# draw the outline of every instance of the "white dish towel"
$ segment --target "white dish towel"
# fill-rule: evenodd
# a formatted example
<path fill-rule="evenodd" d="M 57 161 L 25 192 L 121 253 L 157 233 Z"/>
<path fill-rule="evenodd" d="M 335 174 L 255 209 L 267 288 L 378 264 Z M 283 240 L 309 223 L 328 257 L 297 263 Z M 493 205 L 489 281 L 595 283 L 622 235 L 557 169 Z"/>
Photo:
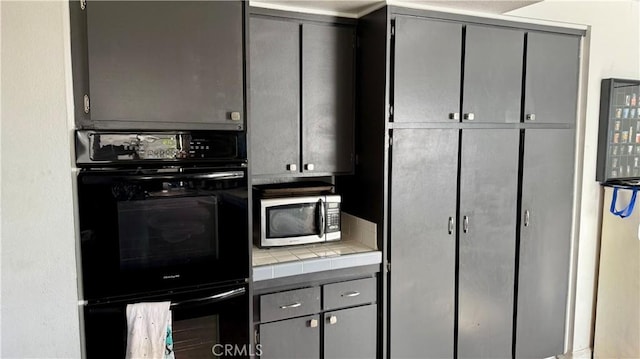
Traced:
<path fill-rule="evenodd" d="M 127 305 L 126 310 L 128 331 L 126 359 L 158 359 L 173 358 L 171 331 L 171 321 L 170 302 L 146 302 Z"/>

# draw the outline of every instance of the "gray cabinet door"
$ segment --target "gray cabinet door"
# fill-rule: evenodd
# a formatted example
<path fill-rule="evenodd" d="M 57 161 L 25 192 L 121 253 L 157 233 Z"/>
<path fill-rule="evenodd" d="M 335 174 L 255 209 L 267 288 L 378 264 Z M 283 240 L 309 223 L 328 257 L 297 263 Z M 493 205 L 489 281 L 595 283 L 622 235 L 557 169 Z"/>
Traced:
<path fill-rule="evenodd" d="M 303 110 L 302 155 L 303 171 L 326 172 L 336 173 L 352 171 L 354 143 L 354 102 L 355 96 L 354 79 L 354 45 L 355 35 L 353 27 L 330 25 L 320 25 L 304 23 L 302 27 L 302 102 Z"/>
<path fill-rule="evenodd" d="M 466 32 L 464 71 L 463 102 L 463 121 L 471 120 L 464 114 L 474 114 L 473 122 L 511 123 L 520 121 L 520 110 L 522 86 L 522 65 L 524 53 L 524 31 L 484 26 L 477 26 L 467 25 Z"/>
<path fill-rule="evenodd" d="M 318 315 L 304 317 L 289 319 L 287 320 L 259 325 L 259 330 L 261 349 L 262 352 L 260 358 L 265 359 L 320 359 L 320 324 Z M 310 323 L 315 320 L 315 327 Z"/>
<path fill-rule="evenodd" d="M 250 47 L 249 70 L 250 84 L 249 105 L 251 117 L 249 123 L 251 167 L 253 175 L 290 173 L 291 165 L 295 166 L 294 172 L 299 172 L 300 141 L 300 124 L 299 23 L 255 17 L 250 17 Z"/>
<path fill-rule="evenodd" d="M 525 103 L 525 122 L 560 123 L 575 123 L 577 102 L 579 63 L 580 37 L 576 36 L 544 33 L 528 32 L 527 41 Z"/>
<path fill-rule="evenodd" d="M 569 274 L 574 168 L 574 130 L 529 129 L 525 131 L 522 189 L 522 220 L 520 228 L 520 245 L 516 339 L 516 358 L 544 358 L 562 354 L 564 350 L 564 334 Z"/>
<path fill-rule="evenodd" d="M 391 165 L 390 254 L 391 267 L 390 278 L 390 345 L 391 358 L 440 358 L 453 357 L 454 341 L 455 269 L 456 236 L 454 223 L 456 211 L 458 154 L 459 129 L 403 129 L 393 131 L 392 161 Z"/>
<path fill-rule="evenodd" d="M 460 89 L 462 38 L 462 24 L 398 16 L 395 23 L 394 90 L 394 122 L 449 122 L 449 114 L 458 113 L 460 108 Z"/>
<path fill-rule="evenodd" d="M 170 128 L 181 128 L 191 124 L 199 124 L 200 128 L 241 129 L 244 122 L 231 120 L 231 112 L 238 112 L 243 118 L 243 2 L 223 1 L 170 2 L 166 1 L 95 1 L 89 3 L 86 10 L 87 16 L 88 51 L 91 116 L 92 121 L 103 127 Z"/>
<path fill-rule="evenodd" d="M 364 306 L 324 313 L 324 359 L 375 359 L 377 350 L 377 317 L 376 304 Z"/>
<path fill-rule="evenodd" d="M 458 321 L 458 358 L 510 358 L 512 353 L 512 334 L 517 206 L 518 186 L 519 130 L 503 129 L 473 129 L 462 131 L 462 143 L 460 185 L 459 296 Z"/>

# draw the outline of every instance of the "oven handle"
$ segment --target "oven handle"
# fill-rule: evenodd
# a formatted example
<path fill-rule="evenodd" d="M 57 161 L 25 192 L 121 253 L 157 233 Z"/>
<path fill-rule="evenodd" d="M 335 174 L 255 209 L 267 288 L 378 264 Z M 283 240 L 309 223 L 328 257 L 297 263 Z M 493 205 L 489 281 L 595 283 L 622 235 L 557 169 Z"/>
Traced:
<path fill-rule="evenodd" d="M 185 305 L 194 304 L 208 304 L 218 302 L 235 297 L 242 295 L 246 292 L 245 287 L 235 289 L 225 292 L 202 298 L 187 300 L 180 302 L 171 303 L 170 306 L 172 308 L 177 308 Z"/>
<path fill-rule="evenodd" d="M 127 176 L 126 179 L 139 180 L 153 180 L 164 179 L 168 180 L 185 179 L 205 179 L 216 180 L 237 179 L 244 178 L 244 172 L 240 171 L 231 171 L 229 172 L 217 172 L 197 174 L 190 174 L 180 173 L 173 175 L 168 175 L 164 174 L 160 175 L 135 175 Z"/>

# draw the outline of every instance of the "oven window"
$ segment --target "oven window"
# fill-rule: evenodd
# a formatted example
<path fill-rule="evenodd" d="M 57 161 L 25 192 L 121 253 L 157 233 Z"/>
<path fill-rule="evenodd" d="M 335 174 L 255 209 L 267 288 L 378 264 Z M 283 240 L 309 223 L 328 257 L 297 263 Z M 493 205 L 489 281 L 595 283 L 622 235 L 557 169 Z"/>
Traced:
<path fill-rule="evenodd" d="M 218 315 L 208 316 L 175 321 L 172 325 L 173 341 L 174 345 L 173 347 L 176 358 L 185 359 L 215 358 L 214 351 L 214 345 L 218 344 L 219 340 L 218 331 Z"/>
<path fill-rule="evenodd" d="M 132 270 L 181 265 L 198 259 L 207 258 L 217 259 L 217 245 L 218 241 L 217 224 L 217 214 L 218 208 L 216 196 L 199 196 L 195 197 L 165 198 L 128 201 L 119 201 L 117 205 L 120 248 L 120 267 L 124 270 Z"/>
<path fill-rule="evenodd" d="M 277 238 L 303 236 L 319 234 L 316 218 L 316 203 L 306 203 L 304 204 L 281 205 L 272 207 L 266 209 L 266 216 L 268 225 L 266 234 L 268 238 Z"/>

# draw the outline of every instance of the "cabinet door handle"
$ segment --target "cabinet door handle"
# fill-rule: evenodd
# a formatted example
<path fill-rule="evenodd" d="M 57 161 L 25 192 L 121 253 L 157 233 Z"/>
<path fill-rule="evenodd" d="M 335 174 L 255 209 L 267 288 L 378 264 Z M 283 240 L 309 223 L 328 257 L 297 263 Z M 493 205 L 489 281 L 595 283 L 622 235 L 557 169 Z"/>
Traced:
<path fill-rule="evenodd" d="M 230 119 L 233 121 L 240 121 L 241 119 L 241 117 L 240 112 L 235 111 L 230 113 Z"/>
<path fill-rule="evenodd" d="M 469 218 L 468 216 L 464 216 L 463 221 L 463 231 L 464 233 L 468 233 L 469 225 Z"/>
<path fill-rule="evenodd" d="M 360 295 L 361 293 L 357 291 L 352 291 L 344 293 L 340 296 L 345 297 L 356 297 Z"/>
<path fill-rule="evenodd" d="M 83 98 L 84 112 L 86 114 L 88 114 L 90 111 L 90 99 L 88 95 L 86 93 Z"/>
<path fill-rule="evenodd" d="M 448 222 L 448 233 L 449 235 L 453 234 L 454 228 L 454 222 L 453 217 L 449 217 Z"/>
<path fill-rule="evenodd" d="M 282 309 L 287 309 L 300 307 L 303 304 L 299 302 L 298 302 L 290 304 L 281 306 L 279 307 Z"/>
<path fill-rule="evenodd" d="M 454 113 L 450 113 L 449 115 L 449 119 L 452 120 L 459 120 L 460 118 L 460 117 L 459 113 L 455 112 Z"/>
<path fill-rule="evenodd" d="M 329 324 L 332 324 L 330 325 L 336 324 L 338 320 L 337 321 L 337 317 L 335 315 L 331 315 L 328 319 Z"/>
<path fill-rule="evenodd" d="M 297 170 L 297 165 L 295 164 L 287 164 L 286 167 L 288 171 L 292 172 L 296 172 Z"/>
<path fill-rule="evenodd" d="M 465 113 L 463 117 L 466 120 L 472 121 L 476 118 L 475 117 L 474 113 Z"/>
<path fill-rule="evenodd" d="M 529 226 L 530 222 L 530 214 L 529 210 L 525 210 L 524 213 L 524 226 L 527 227 Z"/>
<path fill-rule="evenodd" d="M 314 169 L 314 164 L 310 163 L 304 165 L 304 169 L 308 171 L 313 171 Z"/>
<path fill-rule="evenodd" d="M 318 325 L 318 320 L 316 319 L 311 319 L 309 322 L 309 327 L 314 328 L 316 328 Z"/>
<path fill-rule="evenodd" d="M 531 113 L 533 114 L 527 114 L 525 118 L 526 118 L 527 121 L 535 121 L 535 116 L 536 118 L 535 114 Z"/>

